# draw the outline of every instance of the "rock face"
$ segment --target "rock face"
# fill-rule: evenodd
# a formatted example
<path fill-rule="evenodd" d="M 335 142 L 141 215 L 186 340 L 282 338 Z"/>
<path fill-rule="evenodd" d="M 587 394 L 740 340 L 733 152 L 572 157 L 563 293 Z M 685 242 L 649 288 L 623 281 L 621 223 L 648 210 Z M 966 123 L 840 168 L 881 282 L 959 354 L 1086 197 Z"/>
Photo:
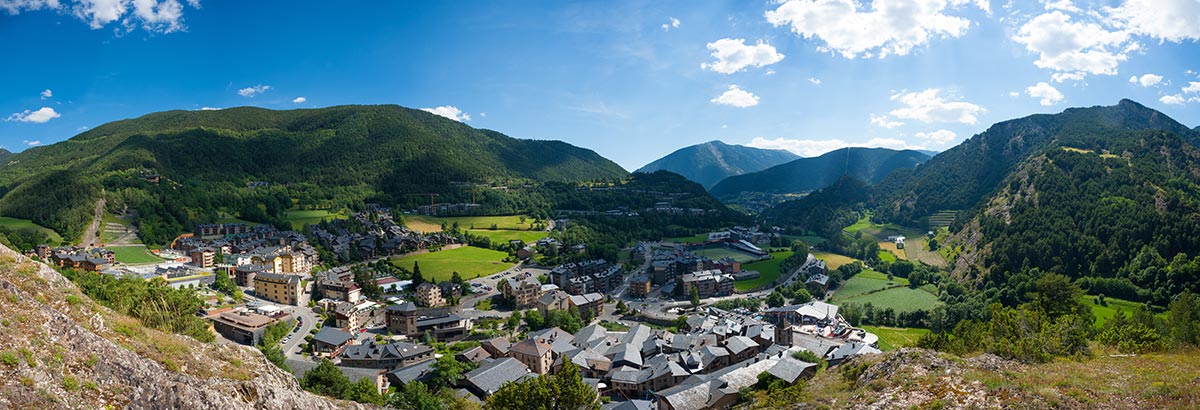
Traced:
<path fill-rule="evenodd" d="M 136 320 L 116 313 L 87 298 L 73 283 L 52 269 L 0 246 L 0 408 L 25 409 L 65 408 L 204 409 L 313 409 L 364 408 L 358 404 L 321 397 L 302 390 L 294 377 L 270 364 L 253 348 L 198 342 L 189 338 L 142 327 Z"/>

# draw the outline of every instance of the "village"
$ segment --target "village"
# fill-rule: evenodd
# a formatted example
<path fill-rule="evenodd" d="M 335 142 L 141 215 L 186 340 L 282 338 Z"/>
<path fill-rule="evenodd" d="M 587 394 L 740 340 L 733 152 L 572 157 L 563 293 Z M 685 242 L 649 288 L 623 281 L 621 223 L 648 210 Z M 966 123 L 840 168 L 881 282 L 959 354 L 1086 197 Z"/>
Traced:
<path fill-rule="evenodd" d="M 717 308 L 716 302 L 732 299 L 763 299 L 775 285 L 803 283 L 816 294 L 825 294 L 828 278 L 825 262 L 809 254 L 802 264 L 763 288 L 748 292 L 736 291 L 734 281 L 757 278 L 760 272 L 743 270 L 742 262 L 728 256 L 714 260 L 696 253 L 705 247 L 725 248 L 753 259 L 767 259 L 769 234 L 741 226 L 707 234 L 702 243 L 641 242 L 629 249 L 633 270 L 596 258 L 549 267 L 539 266 L 531 256 L 558 243 L 552 237 L 514 247 L 515 267 L 484 277 L 435 282 L 370 271 L 371 261 L 433 247 L 458 245 L 452 235 L 416 233 L 395 222 L 380 209 L 353 214 L 349 222 L 308 226 L 305 233 L 237 223 L 201 225 L 160 252 L 169 262 L 131 267 L 114 261 L 113 253 L 101 247 L 36 247 L 30 254 L 62 268 L 164 281 L 171 287 L 196 290 L 211 306 L 198 314 L 209 320 L 222 342 L 249 346 L 275 343 L 298 378 L 327 360 L 351 380 L 370 379 L 382 394 L 410 383 L 425 383 L 439 372 L 440 361 L 453 360 L 468 369 L 452 386 L 460 398 L 481 402 L 508 383 L 557 372 L 566 361 L 575 364 L 607 408 L 680 410 L 728 407 L 737 402 L 738 390 L 757 384 L 762 373 L 791 384 L 813 376 L 822 362 L 833 366 L 854 355 L 879 353 L 877 336 L 852 326 L 838 313 L 838 306 L 817 300 L 760 311 Z M 286 327 L 285 336 L 270 340 L 271 327 Z M 378 292 L 368 292 L 361 284 L 364 271 Z M 337 266 L 322 270 L 323 254 Z M 476 308 L 486 299 L 488 309 Z"/>

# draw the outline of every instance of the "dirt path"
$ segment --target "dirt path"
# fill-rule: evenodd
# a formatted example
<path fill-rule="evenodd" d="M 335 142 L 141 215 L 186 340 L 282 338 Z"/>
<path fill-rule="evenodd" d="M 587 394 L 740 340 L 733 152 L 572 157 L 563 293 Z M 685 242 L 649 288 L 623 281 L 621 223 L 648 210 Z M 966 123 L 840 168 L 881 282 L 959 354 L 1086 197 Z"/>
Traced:
<path fill-rule="evenodd" d="M 103 213 L 105 208 L 105 201 L 102 196 L 97 202 L 94 213 L 94 219 L 85 232 L 81 240 L 80 244 L 84 246 L 91 246 L 99 242 L 99 235 L 102 224 Z"/>

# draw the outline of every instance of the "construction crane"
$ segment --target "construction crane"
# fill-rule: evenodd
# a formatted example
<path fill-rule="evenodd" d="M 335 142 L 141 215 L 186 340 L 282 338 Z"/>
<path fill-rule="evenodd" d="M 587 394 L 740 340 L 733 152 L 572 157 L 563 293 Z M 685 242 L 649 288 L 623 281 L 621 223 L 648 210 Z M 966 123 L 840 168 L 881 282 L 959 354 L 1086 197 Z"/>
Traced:
<path fill-rule="evenodd" d="M 431 215 L 436 215 L 436 211 L 434 199 L 439 194 L 433 193 L 414 193 L 412 194 L 405 194 L 408 196 L 423 196 L 428 195 L 430 199 L 430 211 Z"/>

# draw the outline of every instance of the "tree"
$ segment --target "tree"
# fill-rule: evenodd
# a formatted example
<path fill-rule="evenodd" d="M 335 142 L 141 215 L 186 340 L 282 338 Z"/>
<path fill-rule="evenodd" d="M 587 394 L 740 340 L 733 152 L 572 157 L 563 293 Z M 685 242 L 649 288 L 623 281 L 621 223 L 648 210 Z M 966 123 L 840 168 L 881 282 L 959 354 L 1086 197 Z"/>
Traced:
<path fill-rule="evenodd" d="M 901 259 L 893 263 L 890 268 L 890 273 L 900 277 L 907 278 L 914 269 L 915 265 L 910 261 Z"/>
<path fill-rule="evenodd" d="M 524 319 L 526 324 L 530 329 L 535 330 L 539 330 L 545 328 L 546 320 L 540 312 L 536 310 L 530 310 L 524 314 Z"/>
<path fill-rule="evenodd" d="M 361 403 L 375 404 L 380 405 L 384 405 L 384 398 L 379 392 L 377 387 L 372 377 L 362 377 L 355 382 L 348 385 L 340 399 L 349 400 Z"/>
<path fill-rule="evenodd" d="M 522 316 L 519 311 L 513 311 L 507 320 L 506 324 L 506 328 L 509 330 L 510 334 L 514 334 L 519 327 L 521 322 Z"/>
<path fill-rule="evenodd" d="M 306 373 L 300 381 L 300 385 L 306 390 L 318 394 L 330 397 L 341 398 L 343 394 L 350 386 L 350 381 L 332 362 L 327 359 L 323 359 L 319 365 Z"/>
<path fill-rule="evenodd" d="M 472 370 L 471 364 L 458 361 L 453 355 L 446 354 L 436 360 L 432 376 L 429 383 L 434 389 L 447 388 L 452 388 L 464 374 Z"/>
<path fill-rule="evenodd" d="M 414 261 L 412 272 L 412 277 L 411 279 L 413 282 L 411 286 L 414 289 L 421 284 L 426 282 L 422 275 L 420 270 L 418 261 Z"/>
<path fill-rule="evenodd" d="M 411 382 L 403 385 L 404 386 L 390 396 L 389 405 L 404 410 L 443 410 L 447 408 L 443 403 L 429 388 L 425 383 L 417 382 Z"/>
<path fill-rule="evenodd" d="M 700 306 L 700 298 L 697 287 L 692 287 L 690 291 L 690 300 L 693 308 Z"/>
<path fill-rule="evenodd" d="M 783 306 L 785 302 L 784 296 L 777 290 L 771 293 L 768 297 L 766 302 L 768 306 L 773 308 Z"/>
<path fill-rule="evenodd" d="M 458 271 L 454 271 L 450 280 L 450 282 L 455 284 L 464 285 L 465 283 Z M 464 290 L 470 287 L 464 286 Z"/>
<path fill-rule="evenodd" d="M 1036 292 L 1034 296 L 1034 303 L 1037 309 L 1044 313 L 1050 319 L 1055 319 L 1068 314 L 1084 311 L 1090 312 L 1090 308 L 1079 301 L 1079 296 L 1083 294 L 1079 287 L 1073 283 L 1066 276 L 1054 273 L 1049 273 L 1041 276 L 1036 283 Z"/>
<path fill-rule="evenodd" d="M 806 303 L 812 301 L 813 297 L 807 289 L 801 287 L 795 291 L 793 296 L 792 303 L 794 305 L 798 305 Z"/>
<path fill-rule="evenodd" d="M 628 307 L 624 304 L 623 300 L 618 300 L 618 301 L 615 307 L 617 313 L 624 313 Z"/>
<path fill-rule="evenodd" d="M 566 361 L 557 375 L 543 375 L 525 381 L 507 384 L 494 394 L 489 396 L 485 404 L 485 409 L 494 410 L 558 409 L 569 410 L 597 410 L 601 407 L 594 389 L 584 383 L 578 370 L 573 363 Z"/>

